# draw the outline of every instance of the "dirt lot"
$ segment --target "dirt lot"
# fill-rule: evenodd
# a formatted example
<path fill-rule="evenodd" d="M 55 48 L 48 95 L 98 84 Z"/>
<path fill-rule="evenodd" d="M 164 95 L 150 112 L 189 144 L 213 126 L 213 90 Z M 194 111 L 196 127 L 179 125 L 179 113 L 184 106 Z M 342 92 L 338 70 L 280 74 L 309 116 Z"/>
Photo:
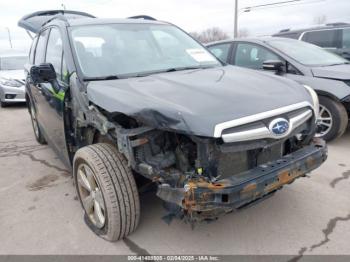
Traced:
<path fill-rule="evenodd" d="M 252 207 L 226 216 L 214 223 L 197 225 L 193 231 L 189 225 L 175 219 L 169 226 L 161 218 L 166 215 L 161 203 L 152 192 L 141 195 L 142 214 L 139 229 L 127 239 L 116 243 L 109 243 L 97 237 L 88 229 L 83 220 L 83 214 L 69 173 L 50 148 L 39 145 L 35 142 L 29 117 L 25 107 L 14 106 L 0 110 L 0 254 L 177 254 L 288 254 L 298 256 L 304 254 L 350 254 L 350 130 L 344 137 L 329 145 L 329 159 L 322 167 L 311 174 L 309 178 L 302 178 L 278 192 L 271 198 Z"/>

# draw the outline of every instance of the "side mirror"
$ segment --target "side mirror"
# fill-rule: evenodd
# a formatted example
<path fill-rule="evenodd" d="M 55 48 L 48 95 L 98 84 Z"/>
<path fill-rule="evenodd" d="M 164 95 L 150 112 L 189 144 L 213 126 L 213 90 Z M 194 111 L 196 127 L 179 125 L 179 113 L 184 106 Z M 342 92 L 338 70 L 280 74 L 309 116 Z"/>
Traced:
<path fill-rule="evenodd" d="M 30 70 L 30 75 L 32 79 L 32 80 L 35 84 L 47 82 L 54 82 L 52 81 L 56 80 L 57 76 L 53 66 L 51 63 L 43 63 L 37 66 L 32 66 Z"/>
<path fill-rule="evenodd" d="M 282 61 L 274 60 L 268 60 L 263 62 L 263 68 L 264 70 L 277 71 L 275 72 L 279 73 L 283 72 L 283 68 L 285 65 Z"/>

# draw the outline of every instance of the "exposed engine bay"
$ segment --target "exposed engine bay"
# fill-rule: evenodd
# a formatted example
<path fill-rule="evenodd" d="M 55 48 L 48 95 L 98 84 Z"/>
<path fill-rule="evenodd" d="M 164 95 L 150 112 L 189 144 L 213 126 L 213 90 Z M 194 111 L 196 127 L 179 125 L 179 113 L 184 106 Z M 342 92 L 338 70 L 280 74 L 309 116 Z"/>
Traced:
<path fill-rule="evenodd" d="M 121 114 L 108 114 L 104 121 L 108 122 L 107 136 L 115 141 L 119 150 L 127 159 L 130 166 L 136 172 L 158 184 L 158 190 L 157 195 L 167 203 L 166 207 L 175 216 L 187 219 L 192 222 L 215 219 L 222 214 L 235 210 L 267 195 L 279 189 L 285 184 L 293 182 L 296 177 L 303 176 L 326 160 L 327 155 L 324 143 L 320 140 L 311 141 L 314 134 L 314 118 L 310 118 L 298 126 L 286 137 L 279 139 L 270 138 L 227 143 L 221 138 L 210 138 L 178 133 L 169 130 L 160 130 L 143 126 L 136 120 Z M 263 186 L 259 184 L 262 177 Z M 105 118 L 101 114 L 100 119 Z"/>

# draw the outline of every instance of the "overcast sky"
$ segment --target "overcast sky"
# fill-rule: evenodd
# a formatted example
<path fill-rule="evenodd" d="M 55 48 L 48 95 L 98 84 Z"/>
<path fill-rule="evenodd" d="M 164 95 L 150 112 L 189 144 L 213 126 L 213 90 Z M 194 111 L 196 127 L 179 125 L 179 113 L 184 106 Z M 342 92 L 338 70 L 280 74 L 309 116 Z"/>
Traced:
<path fill-rule="evenodd" d="M 31 42 L 29 38 L 23 30 L 17 27 L 17 22 L 23 15 L 40 10 L 55 9 L 61 9 L 62 2 L 66 7 L 66 9 L 84 11 L 92 14 L 98 17 L 126 17 L 134 15 L 143 14 L 151 15 L 160 20 L 168 21 L 178 25 L 189 32 L 194 31 L 200 31 L 210 27 L 219 27 L 231 35 L 233 31 L 234 11 L 234 0 L 73 0 L 0 0 L 0 49 L 4 49 L 9 48 L 6 27 L 10 28 L 14 47 L 18 49 L 28 48 Z M 276 6 L 268 8 L 255 8 L 250 12 L 246 13 L 241 10 L 245 7 L 278 2 L 287 0 L 239 0 L 239 28 L 248 30 L 250 36 L 270 35 L 284 28 L 295 28 L 306 27 L 314 24 L 315 17 L 326 15 L 328 22 L 350 22 L 350 0 L 302 0 L 298 3 Z"/>

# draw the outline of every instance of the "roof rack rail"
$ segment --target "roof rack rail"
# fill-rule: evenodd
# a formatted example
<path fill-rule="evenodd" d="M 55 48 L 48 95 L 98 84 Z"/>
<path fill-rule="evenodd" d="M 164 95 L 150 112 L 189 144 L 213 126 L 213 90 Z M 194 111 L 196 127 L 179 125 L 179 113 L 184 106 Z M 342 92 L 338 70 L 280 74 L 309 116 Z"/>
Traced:
<path fill-rule="evenodd" d="M 132 16 L 127 18 L 130 19 L 140 19 L 149 20 L 156 21 L 158 20 L 150 16 L 144 15 L 139 15 L 137 16 Z"/>
<path fill-rule="evenodd" d="M 278 32 L 281 33 L 290 31 L 289 27 L 288 29 L 283 29 Z"/>
<path fill-rule="evenodd" d="M 340 26 L 349 25 L 349 23 L 341 22 L 333 22 L 335 23 L 330 23 L 324 24 L 327 26 Z"/>

